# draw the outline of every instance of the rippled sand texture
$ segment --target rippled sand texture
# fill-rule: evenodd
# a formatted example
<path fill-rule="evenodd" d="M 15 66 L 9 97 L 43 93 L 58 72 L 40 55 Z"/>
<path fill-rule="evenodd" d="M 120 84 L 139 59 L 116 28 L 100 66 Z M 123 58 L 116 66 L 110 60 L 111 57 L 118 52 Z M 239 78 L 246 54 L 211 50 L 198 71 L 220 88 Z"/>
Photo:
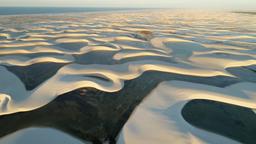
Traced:
<path fill-rule="evenodd" d="M 196 77 L 210 78 L 215 77 L 223 77 L 223 82 L 217 86 L 213 84 L 209 85 L 199 79 L 196 83 L 189 81 L 162 81 L 137 108 L 124 126 L 117 140 L 118 143 L 126 143 L 130 144 L 141 143 L 173 143 L 175 138 L 175 143 L 239 143 L 234 140 L 197 128 L 185 121 L 181 114 L 182 108 L 188 101 L 196 99 L 204 99 L 231 104 L 252 109 L 256 109 L 256 87 L 255 83 L 256 69 L 256 15 L 222 12 L 188 11 L 164 11 L 157 10 L 152 11 L 109 13 L 51 15 L 23 16 L 0 16 L 0 115 L 10 114 L 34 110 L 46 105 L 60 95 L 81 88 L 95 88 L 100 91 L 111 93 L 116 93 L 124 87 L 124 82 L 138 78 L 147 71 L 161 72 Z M 26 85 L 27 78 L 22 77 L 15 73 L 16 68 L 24 68 L 43 63 L 54 63 L 59 65 L 52 74 L 30 86 Z M 234 79 L 233 84 L 224 79 Z M 145 81 L 145 87 L 150 83 Z"/>

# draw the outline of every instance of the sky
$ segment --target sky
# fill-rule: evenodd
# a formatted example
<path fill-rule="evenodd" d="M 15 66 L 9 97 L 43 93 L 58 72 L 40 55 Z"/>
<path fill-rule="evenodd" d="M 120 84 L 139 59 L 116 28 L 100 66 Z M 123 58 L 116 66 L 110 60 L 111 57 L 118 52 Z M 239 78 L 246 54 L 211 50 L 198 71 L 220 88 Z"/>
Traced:
<path fill-rule="evenodd" d="M 0 0 L 0 6 L 30 6 L 49 7 L 47 6 L 56 7 L 133 7 L 131 8 L 137 7 L 158 8 L 190 8 L 223 9 L 241 9 L 256 10 L 256 0 Z"/>

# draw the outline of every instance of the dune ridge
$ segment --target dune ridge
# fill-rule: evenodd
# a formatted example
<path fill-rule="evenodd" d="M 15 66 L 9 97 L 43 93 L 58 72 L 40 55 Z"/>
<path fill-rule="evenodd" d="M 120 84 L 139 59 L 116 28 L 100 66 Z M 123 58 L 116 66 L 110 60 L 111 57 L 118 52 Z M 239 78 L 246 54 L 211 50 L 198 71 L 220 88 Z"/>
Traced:
<path fill-rule="evenodd" d="M 217 101 L 249 108 L 255 109 L 256 107 L 255 95 L 252 93 L 255 93 L 255 84 L 247 83 L 243 83 L 235 84 L 225 88 L 218 88 L 204 85 L 185 82 L 179 81 L 162 82 L 148 97 L 145 101 L 140 104 L 128 121 L 125 125 L 119 136 L 118 142 L 119 144 L 126 143 L 157 143 L 161 140 L 161 143 L 168 143 L 172 142 L 177 143 L 195 143 L 199 144 L 208 143 L 240 143 L 231 139 L 212 133 L 208 132 L 190 125 L 187 121 L 185 121 L 181 114 L 182 109 L 187 102 L 194 99 L 204 99 Z M 152 132 L 152 130 L 156 131 L 158 132 Z M 246 92 L 248 90 L 250 94 Z"/>
<path fill-rule="evenodd" d="M 109 93 L 120 91 L 124 87 L 124 82 L 138 78 L 145 72 L 155 71 L 201 77 L 212 77 L 219 76 L 230 77 L 239 79 L 239 83 L 227 87 L 219 88 L 203 84 L 198 84 L 190 82 L 177 81 L 163 82 L 154 89 L 151 93 L 138 107 L 131 116 L 117 138 L 118 143 L 168 143 L 172 142 L 179 143 L 211 143 L 215 142 L 222 143 L 239 143 L 231 139 L 196 128 L 185 121 L 181 114 L 181 110 L 186 103 L 195 99 L 207 99 L 254 109 L 256 108 L 255 89 L 255 83 L 244 78 L 244 75 L 251 76 L 255 69 L 234 73 L 228 69 L 233 68 L 241 68 L 256 65 L 255 52 L 256 35 L 252 32 L 256 22 L 251 16 L 237 13 L 219 12 L 207 12 L 172 10 L 153 10 L 149 11 L 96 14 L 85 14 L 77 15 L 73 14 L 61 15 L 19 16 L 14 17 L 8 16 L 0 19 L 0 116 L 13 113 L 30 111 L 46 105 L 60 95 L 81 88 L 87 88 L 91 87 Z M 24 67 L 47 62 L 52 63 L 61 63 L 65 64 L 52 76 L 33 89 L 26 90 L 24 83 L 13 73 L 5 67 L 14 66 Z M 151 129 L 156 129 L 158 133 L 151 133 Z M 83 57 L 78 64 L 78 56 Z M 19 22 L 19 28 L 14 24 Z M 98 62 L 97 60 L 105 62 L 104 64 Z"/>

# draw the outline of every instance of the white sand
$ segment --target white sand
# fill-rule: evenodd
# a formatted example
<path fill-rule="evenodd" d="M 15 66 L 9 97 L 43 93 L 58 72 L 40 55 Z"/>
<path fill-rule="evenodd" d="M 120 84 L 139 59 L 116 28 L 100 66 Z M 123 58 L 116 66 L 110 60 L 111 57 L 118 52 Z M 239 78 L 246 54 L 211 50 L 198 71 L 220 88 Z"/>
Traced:
<path fill-rule="evenodd" d="M 226 68 L 252 65 L 256 64 L 255 53 L 255 27 L 256 20 L 247 15 L 221 12 L 173 11 L 149 11 L 143 12 L 96 14 L 45 16 L 24 16 L 0 18 L 0 23 L 4 29 L 0 36 L 5 38 L 0 41 L 0 64 L 10 66 L 27 66 L 41 62 L 72 63 L 63 67 L 53 76 L 29 92 L 19 78 L 0 65 L 0 115 L 36 109 L 46 105 L 59 95 L 84 87 L 91 87 L 108 92 L 116 92 L 122 89 L 125 80 L 130 80 L 139 77 L 142 73 L 150 70 L 194 76 L 206 77 L 219 76 L 237 77 L 226 71 Z M 193 143 L 237 143 L 231 140 L 212 133 L 197 129 L 184 121 L 180 114 L 180 110 L 187 101 L 194 99 L 210 99 L 256 109 L 255 96 L 255 83 L 239 83 L 226 88 L 218 88 L 210 86 L 178 81 L 173 81 L 160 84 L 138 108 L 130 118 L 120 134 L 119 143 Z M 126 63 L 113 65 L 92 64 L 88 65 L 76 64 L 74 56 L 92 52 L 113 52 L 113 60 L 130 60 Z M 60 48 L 59 44 L 67 44 L 84 44 L 82 48 L 75 49 Z M 155 57 L 164 58 L 172 58 L 175 63 L 152 59 Z M 44 53 L 51 53 L 51 55 L 42 55 L 31 58 L 25 55 L 41 54 Z M 134 61 L 134 58 L 142 57 L 153 58 L 149 60 Z M 23 30 L 15 29 L 15 23 L 19 23 L 19 26 L 24 26 Z M 109 79 L 106 81 L 89 76 L 103 77 Z M 160 110 L 152 112 L 152 108 Z M 172 90 L 171 94 L 165 89 Z M 165 109 L 165 113 L 159 113 Z M 16 33 L 24 33 L 20 35 Z"/>
<path fill-rule="evenodd" d="M 0 140 L 0 143 L 3 144 L 45 144 L 91 144 L 88 142 L 83 142 L 64 133 L 54 129 L 48 128 L 26 128 L 28 129 L 23 129 L 16 132 L 12 134 L 8 135 Z"/>
<path fill-rule="evenodd" d="M 256 89 L 256 85 L 251 83 L 241 83 L 237 84 L 224 88 L 218 88 L 210 86 L 179 81 L 162 82 L 138 107 L 125 125 L 119 137 L 118 142 L 119 144 L 128 143 L 138 144 L 143 143 L 153 144 L 158 143 L 166 144 L 171 143 L 191 143 L 195 144 L 214 143 L 239 143 L 224 137 L 197 128 L 191 125 L 185 121 L 181 114 L 181 111 L 184 105 L 189 101 L 195 99 L 203 99 L 212 100 L 216 101 L 250 108 L 255 109 L 256 107 L 256 101 L 255 97 Z"/>

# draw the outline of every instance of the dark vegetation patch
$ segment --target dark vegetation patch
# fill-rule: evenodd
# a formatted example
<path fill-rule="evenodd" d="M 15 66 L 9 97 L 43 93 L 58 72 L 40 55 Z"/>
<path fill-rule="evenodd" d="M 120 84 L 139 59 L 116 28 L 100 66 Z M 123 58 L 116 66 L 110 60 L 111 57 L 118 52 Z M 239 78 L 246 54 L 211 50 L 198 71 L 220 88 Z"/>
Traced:
<path fill-rule="evenodd" d="M 46 63 L 38 63 L 27 66 L 6 66 L 7 69 L 11 72 L 15 74 L 24 84 L 27 90 L 31 90 L 33 89 L 54 75 L 61 67 L 65 65 L 66 64 L 60 63 L 56 63 L 48 62 Z"/>
<path fill-rule="evenodd" d="M 82 140 L 91 141 L 96 144 L 105 141 L 110 141 L 110 143 L 115 143 L 115 139 L 133 111 L 140 103 L 160 82 L 168 80 L 179 80 L 205 84 L 223 87 L 239 82 L 237 79 L 229 77 L 218 76 L 214 77 L 198 77 L 175 74 L 165 73 L 152 71 L 148 71 L 136 79 L 125 81 L 123 89 L 117 92 L 110 93 L 97 90 L 93 88 L 82 88 L 64 94 L 58 97 L 54 100 L 43 107 L 30 111 L 0 116 L 0 122 L 1 126 L 0 133 L 0 138 L 6 135 L 21 129 L 34 126 L 45 127 L 50 127 L 59 129 Z"/>
<path fill-rule="evenodd" d="M 219 134 L 226 136 L 230 138 L 246 144 L 255 144 L 256 138 L 256 115 L 251 109 L 238 106 L 219 102 L 208 100 L 192 100 L 186 104 L 182 110 L 182 114 L 185 120 L 191 124 L 199 128 Z"/>
<path fill-rule="evenodd" d="M 256 82 L 256 65 L 250 65 L 252 66 L 237 67 L 233 67 L 225 69 L 230 73 L 234 75 L 243 81 L 254 82 Z"/>

